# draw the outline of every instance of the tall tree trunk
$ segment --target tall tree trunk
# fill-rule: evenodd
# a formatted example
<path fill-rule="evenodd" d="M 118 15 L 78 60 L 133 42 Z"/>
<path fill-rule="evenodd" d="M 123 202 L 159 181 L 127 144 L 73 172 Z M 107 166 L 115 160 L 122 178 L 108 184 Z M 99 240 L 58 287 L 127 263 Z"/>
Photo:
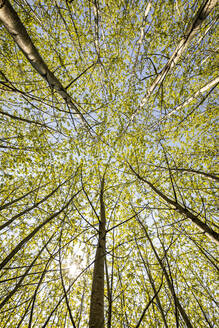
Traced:
<path fill-rule="evenodd" d="M 22 247 L 38 233 L 41 229 L 55 218 L 65 211 L 72 202 L 73 199 L 79 194 L 81 190 L 79 190 L 79 191 L 75 193 L 65 205 L 58 211 L 54 213 L 44 221 L 40 224 L 28 234 L 25 238 L 20 241 L 17 245 L 6 257 L 0 264 L 0 270 L 2 270 L 9 261 L 19 252 Z"/>
<path fill-rule="evenodd" d="M 197 12 L 194 16 L 191 23 L 189 25 L 184 34 L 184 37 L 180 41 L 168 61 L 154 80 L 151 85 L 148 89 L 144 97 L 141 102 L 140 106 L 138 106 L 132 115 L 125 129 L 126 130 L 130 124 L 134 119 L 135 116 L 138 112 L 147 102 L 153 93 L 157 86 L 161 84 L 164 80 L 171 69 L 176 66 L 176 65 L 194 37 L 200 29 L 203 22 L 205 20 L 216 5 L 218 0 L 205 0 L 202 4 Z"/>
<path fill-rule="evenodd" d="M 154 280 L 151 273 L 150 268 L 148 261 L 148 259 L 146 262 L 142 255 L 138 245 L 137 240 L 135 240 L 139 253 L 140 256 L 146 270 L 149 280 L 150 283 L 154 292 L 155 297 L 157 302 L 157 306 L 160 312 L 161 313 L 165 328 L 168 328 L 168 324 L 167 323 L 165 314 L 159 297 L 159 293 L 157 293 L 157 292 Z"/>
<path fill-rule="evenodd" d="M 37 49 L 33 43 L 25 27 L 18 16 L 16 12 L 13 8 L 8 0 L 0 0 L 0 20 L 13 38 L 15 42 L 19 47 L 27 59 L 33 67 L 43 78 L 47 82 L 51 88 L 56 90 L 59 95 L 61 96 L 68 106 L 72 108 L 80 118 L 83 123 L 89 128 L 91 128 L 86 120 L 78 108 L 73 102 L 71 96 L 67 93 L 66 89 L 50 70 L 44 60 L 39 53 Z"/>
<path fill-rule="evenodd" d="M 161 71 L 157 76 L 148 90 L 146 95 L 142 102 L 141 106 L 143 106 L 151 95 L 158 84 L 162 83 L 168 73 L 178 62 L 180 58 L 187 48 L 191 41 L 199 30 L 200 30 L 201 25 L 210 13 L 217 3 L 217 0 L 205 0 L 200 7 L 193 19 L 191 23 L 184 34 L 184 36 L 179 43 L 168 61 Z"/>
<path fill-rule="evenodd" d="M 181 304 L 180 301 L 175 292 L 174 286 L 164 265 L 157 252 L 149 235 L 146 228 L 145 227 L 139 219 L 138 220 L 144 231 L 147 238 L 148 239 L 152 249 L 163 272 L 165 277 L 170 291 L 174 300 L 175 304 L 181 315 L 185 323 L 187 328 L 193 328 L 193 326 L 185 310 Z"/>
<path fill-rule="evenodd" d="M 153 127 L 164 120 L 169 117 L 173 114 L 190 104 L 190 103 L 198 98 L 198 97 L 203 96 L 204 93 L 210 89 L 214 90 L 213 89 L 219 84 L 219 76 L 218 76 L 206 84 L 192 95 L 192 96 L 187 99 L 182 103 L 180 104 L 174 109 L 170 111 L 164 116 L 156 122 L 151 126 Z"/>
<path fill-rule="evenodd" d="M 219 245 L 219 234 L 210 227 L 205 223 L 199 219 L 197 215 L 195 215 L 187 208 L 178 203 L 176 200 L 172 200 L 172 199 L 168 197 L 161 191 L 150 182 L 143 178 L 133 169 L 131 165 L 129 165 L 133 173 L 142 181 L 149 185 L 151 189 L 169 204 L 173 206 L 173 209 L 177 211 L 185 216 L 193 222 L 199 229 L 201 231 L 204 233 L 213 241 L 218 245 Z"/>
<path fill-rule="evenodd" d="M 91 294 L 90 313 L 89 324 L 89 328 L 104 328 L 104 273 L 105 251 L 105 235 L 106 231 L 105 226 L 106 226 L 105 207 L 103 196 L 104 190 L 104 177 L 101 182 L 100 201 L 100 213 L 99 230 L 98 243 L 96 252 L 95 259 L 93 274 L 92 289 Z"/>

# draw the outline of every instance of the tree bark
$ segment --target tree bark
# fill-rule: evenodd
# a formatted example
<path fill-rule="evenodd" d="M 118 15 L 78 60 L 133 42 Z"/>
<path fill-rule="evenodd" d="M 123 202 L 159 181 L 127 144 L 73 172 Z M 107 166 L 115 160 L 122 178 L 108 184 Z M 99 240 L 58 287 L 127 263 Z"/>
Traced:
<path fill-rule="evenodd" d="M 205 0 L 200 7 L 193 19 L 191 23 L 188 27 L 183 37 L 175 49 L 169 60 L 156 77 L 147 91 L 140 104 L 136 109 L 132 115 L 128 123 L 125 128 L 125 131 L 134 119 L 139 110 L 142 109 L 149 99 L 158 85 L 162 83 L 169 72 L 178 62 L 182 55 L 189 45 L 191 41 L 199 30 L 203 22 L 207 17 L 216 5 L 218 0 Z"/>
<path fill-rule="evenodd" d="M 217 4 L 217 0 L 205 0 L 200 7 L 198 11 L 194 17 L 191 23 L 188 27 L 186 31 L 184 36 L 177 46 L 172 55 L 166 64 L 161 71 L 157 76 L 148 90 L 146 95 L 142 102 L 141 106 L 143 106 L 151 95 L 158 84 L 162 83 L 168 73 L 178 62 L 180 58 L 184 52 L 187 48 L 189 44 L 196 34 L 200 29 L 201 25 L 216 5 Z"/>
<path fill-rule="evenodd" d="M 78 192 L 74 194 L 66 204 L 58 211 L 53 214 L 43 222 L 39 225 L 30 233 L 22 240 L 21 240 L 17 245 L 8 255 L 0 264 L 0 270 L 16 255 L 25 244 L 35 236 L 37 232 L 55 218 L 59 216 L 64 210 L 68 208 L 74 198 L 78 195 L 81 190 L 78 191 Z"/>
<path fill-rule="evenodd" d="M 146 228 L 145 227 L 139 219 L 138 220 L 144 231 L 147 238 L 148 239 L 152 249 L 163 272 L 167 282 L 168 286 L 169 289 L 171 293 L 177 308 L 179 311 L 185 323 L 187 328 L 194 328 L 185 310 L 181 304 L 180 301 L 175 292 L 174 285 L 173 285 L 168 273 L 157 252 L 149 235 Z"/>
<path fill-rule="evenodd" d="M 171 199 L 168 197 L 150 182 L 143 178 L 136 172 L 135 172 L 133 168 L 129 165 L 133 173 L 142 181 L 149 185 L 151 189 L 169 204 L 173 206 L 175 210 L 182 214 L 192 221 L 197 227 L 218 245 L 219 245 L 219 234 L 211 228 L 205 223 L 199 219 L 197 215 L 194 215 L 191 211 L 180 204 L 176 201 Z"/>
<path fill-rule="evenodd" d="M 72 108 L 80 118 L 83 124 L 90 129 L 90 126 L 82 114 L 77 107 L 73 102 L 71 96 L 67 93 L 66 89 L 50 70 L 42 57 L 33 43 L 25 27 L 16 12 L 13 8 L 8 0 L 0 0 L 0 20 L 3 24 L 9 33 L 13 38 L 15 42 L 33 67 L 43 78 L 47 82 L 51 88 L 56 90 L 59 95 L 61 96 L 68 106 Z"/>
<path fill-rule="evenodd" d="M 188 105 L 193 101 L 197 99 L 197 98 L 201 96 L 207 91 L 212 88 L 212 89 L 216 87 L 218 85 L 219 81 L 219 76 L 218 76 L 212 80 L 197 91 L 190 97 L 183 102 L 184 103 L 179 104 L 176 108 L 172 110 L 156 122 L 150 127 L 153 127 L 158 124 L 165 120 L 165 119 L 170 117 L 170 116 L 183 108 Z"/>
<path fill-rule="evenodd" d="M 100 201 L 100 211 L 99 230 L 98 243 L 95 258 L 93 276 L 90 309 L 89 328 L 104 328 L 104 272 L 105 250 L 106 219 L 105 214 L 105 206 L 103 197 L 104 189 L 104 177 L 101 182 Z"/>

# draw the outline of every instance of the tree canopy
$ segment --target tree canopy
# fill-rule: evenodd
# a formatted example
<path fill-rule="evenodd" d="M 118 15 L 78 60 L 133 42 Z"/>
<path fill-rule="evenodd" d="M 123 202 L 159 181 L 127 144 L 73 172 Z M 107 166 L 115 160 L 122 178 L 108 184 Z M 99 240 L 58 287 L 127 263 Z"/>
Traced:
<path fill-rule="evenodd" d="M 0 0 L 0 149 L 1 153 L 0 238 L 0 309 L 1 327 L 77 327 L 102 328 L 175 327 L 212 328 L 217 326 L 218 308 L 216 297 L 216 276 L 218 272 L 217 247 L 219 241 L 217 186 L 219 179 L 217 172 L 217 86 L 219 82 L 217 67 L 217 0 L 211 0 L 123 0 L 70 0 Z"/>

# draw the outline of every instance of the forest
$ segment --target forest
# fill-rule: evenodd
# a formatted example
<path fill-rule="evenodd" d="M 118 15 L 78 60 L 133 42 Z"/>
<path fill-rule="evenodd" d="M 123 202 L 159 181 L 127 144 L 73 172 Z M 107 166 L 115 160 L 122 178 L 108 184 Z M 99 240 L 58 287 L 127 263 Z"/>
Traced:
<path fill-rule="evenodd" d="M 219 177 L 217 162 L 218 56 L 217 36 L 218 0 L 0 0 L 0 328 L 7 328 L 175 328 L 216 328 L 219 315 L 217 297 L 219 226 L 217 218 L 219 203 L 217 196 Z"/>

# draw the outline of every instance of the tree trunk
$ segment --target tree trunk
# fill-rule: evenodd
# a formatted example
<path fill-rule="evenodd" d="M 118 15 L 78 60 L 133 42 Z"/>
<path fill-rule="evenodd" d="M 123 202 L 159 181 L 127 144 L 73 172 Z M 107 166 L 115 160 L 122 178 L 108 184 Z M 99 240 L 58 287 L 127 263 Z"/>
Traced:
<path fill-rule="evenodd" d="M 42 58 L 32 41 L 25 27 L 18 16 L 16 12 L 13 8 L 8 0 L 0 0 L 0 20 L 13 38 L 15 42 L 19 47 L 27 59 L 33 67 L 43 78 L 47 82 L 51 88 L 56 90 L 59 95 L 63 98 L 67 105 L 73 109 L 80 118 L 83 123 L 89 128 L 90 128 L 88 123 L 82 114 L 77 107 L 73 102 L 71 96 L 67 92 L 65 88 L 61 83 L 49 69 L 43 58 Z"/>
<path fill-rule="evenodd" d="M 60 214 L 64 212 L 64 210 L 68 208 L 74 198 L 78 195 L 81 190 L 80 190 L 75 194 L 74 194 L 66 204 L 58 211 L 54 213 L 48 218 L 39 225 L 36 228 L 17 244 L 17 245 L 8 255 L 0 264 L 0 270 L 2 270 L 9 261 L 19 252 L 22 247 L 38 233 L 41 229 L 55 218 L 59 216 Z"/>
<path fill-rule="evenodd" d="M 195 100 L 199 97 L 201 96 L 207 91 L 214 88 L 218 85 L 219 81 L 219 76 L 218 76 L 212 80 L 201 88 L 190 97 L 183 102 L 174 109 L 172 110 L 160 119 L 159 120 L 159 121 L 152 125 L 152 127 L 156 125 L 172 115 L 173 114 L 190 104 L 191 102 Z"/>
<path fill-rule="evenodd" d="M 181 315 L 185 323 L 187 328 L 193 328 L 193 326 L 186 312 L 180 302 L 175 292 L 174 285 L 173 285 L 168 273 L 157 252 L 149 235 L 147 231 L 147 230 L 139 219 L 138 220 L 144 231 L 147 238 L 148 239 L 154 253 L 164 274 L 165 277 L 170 291 L 174 300 L 175 304 Z"/>
<path fill-rule="evenodd" d="M 151 187 L 151 189 L 169 204 L 173 206 L 175 210 L 182 214 L 192 221 L 199 229 L 201 231 L 207 235 L 212 241 L 216 242 L 217 245 L 219 245 L 219 234 L 211 228 L 205 223 L 199 219 L 197 215 L 194 215 L 191 211 L 180 204 L 176 201 L 171 199 L 168 197 L 150 182 L 143 178 L 136 172 L 135 172 L 133 168 L 129 165 L 134 174 L 142 181 L 144 182 Z"/>
<path fill-rule="evenodd" d="M 138 245 L 137 240 L 135 240 L 137 248 L 138 248 L 139 254 L 146 270 L 150 283 L 154 292 L 155 297 L 157 302 L 157 306 L 161 314 L 164 324 L 165 328 L 168 328 L 168 324 L 167 323 L 165 314 L 159 297 L 159 293 L 157 293 L 157 291 L 154 280 L 151 273 L 150 268 L 148 261 L 148 259 L 146 262 L 142 255 Z"/>
<path fill-rule="evenodd" d="M 104 186 L 104 177 L 101 182 L 100 201 L 100 215 L 99 228 L 98 243 L 95 258 L 92 286 L 91 297 L 90 309 L 89 328 L 104 328 L 104 273 L 105 251 L 105 230 L 106 222 L 105 211 L 105 207 L 103 198 Z"/>
<path fill-rule="evenodd" d="M 166 64 L 161 71 L 157 76 L 148 90 L 146 95 L 142 102 L 141 106 L 143 106 L 151 95 L 158 84 L 162 83 L 168 73 L 178 62 L 180 58 L 184 52 L 187 48 L 189 44 L 196 34 L 200 29 L 201 25 L 210 13 L 217 3 L 217 0 L 205 0 L 194 17 L 191 23 L 188 27 L 186 31 L 184 36 L 177 46 L 172 55 Z"/>

